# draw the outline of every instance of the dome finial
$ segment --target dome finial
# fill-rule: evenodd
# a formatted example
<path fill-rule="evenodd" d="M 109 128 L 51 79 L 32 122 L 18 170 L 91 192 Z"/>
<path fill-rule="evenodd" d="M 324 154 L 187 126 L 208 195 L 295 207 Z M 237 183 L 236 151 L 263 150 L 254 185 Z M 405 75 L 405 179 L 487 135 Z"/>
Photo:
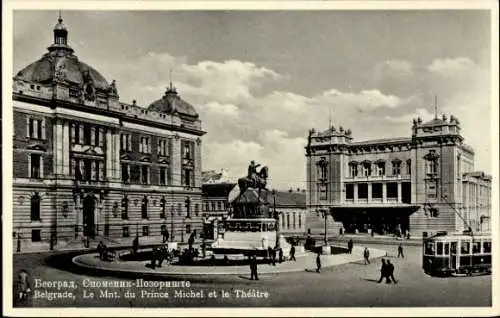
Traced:
<path fill-rule="evenodd" d="M 59 15 L 58 22 L 61 23 L 63 22 L 62 15 L 61 14 L 61 10 L 59 10 Z"/>

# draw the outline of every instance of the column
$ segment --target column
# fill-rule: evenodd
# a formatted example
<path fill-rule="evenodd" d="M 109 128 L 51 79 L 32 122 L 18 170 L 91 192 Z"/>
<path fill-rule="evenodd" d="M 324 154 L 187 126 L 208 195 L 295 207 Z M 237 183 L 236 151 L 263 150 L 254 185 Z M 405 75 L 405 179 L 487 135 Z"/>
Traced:
<path fill-rule="evenodd" d="M 120 135 L 118 132 L 112 135 L 113 143 L 113 150 L 114 148 L 112 163 L 113 169 L 111 173 L 112 176 L 117 180 L 121 180 L 121 174 L 120 153 Z"/>
<path fill-rule="evenodd" d="M 171 162 L 172 168 L 172 185 L 175 186 L 180 186 L 181 184 L 181 159 L 182 161 L 181 154 L 181 141 L 179 137 L 180 136 L 175 136 L 172 140 L 172 158 Z"/>
<path fill-rule="evenodd" d="M 367 185 L 368 191 L 368 203 L 371 203 L 372 201 L 372 183 L 369 182 Z"/>
<path fill-rule="evenodd" d="M 62 129 L 63 137 L 62 144 L 63 142 L 62 149 L 62 159 L 63 169 L 62 173 L 65 175 L 69 175 L 70 173 L 70 138 L 71 138 L 69 134 L 69 122 L 65 121 L 63 126 Z"/>
<path fill-rule="evenodd" d="M 111 131 L 109 128 L 106 133 L 106 171 L 105 173 L 108 180 L 112 179 L 114 177 L 113 168 L 113 144 Z"/>
<path fill-rule="evenodd" d="M 201 138 L 196 139 L 194 155 L 195 161 L 195 187 L 201 187 L 201 182 L 202 182 L 201 178 L 202 170 L 202 151 L 201 153 L 202 147 L 202 143 Z"/>
<path fill-rule="evenodd" d="M 352 188 L 354 188 L 353 193 L 354 191 L 354 204 L 357 204 L 358 202 L 358 184 L 356 183 L 354 183 L 354 187 Z"/>
<path fill-rule="evenodd" d="M 398 203 L 402 203 L 402 186 L 401 182 L 398 182 L 397 185 L 397 201 Z"/>
<path fill-rule="evenodd" d="M 387 203 L 387 187 L 386 183 L 382 183 L 382 201 L 383 203 Z"/>
<path fill-rule="evenodd" d="M 56 121 L 55 130 L 54 146 L 55 150 L 55 174 L 60 176 L 63 172 L 63 125 L 60 119 Z"/>

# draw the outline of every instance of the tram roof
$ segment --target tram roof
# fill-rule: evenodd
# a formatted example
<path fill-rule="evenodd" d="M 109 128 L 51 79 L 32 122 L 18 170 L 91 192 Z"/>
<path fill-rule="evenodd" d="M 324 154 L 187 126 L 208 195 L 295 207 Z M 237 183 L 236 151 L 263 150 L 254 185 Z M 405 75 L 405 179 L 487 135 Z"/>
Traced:
<path fill-rule="evenodd" d="M 443 232 L 445 233 L 439 233 L 430 237 L 426 238 L 429 240 L 446 241 L 452 239 L 464 239 L 479 238 L 483 238 L 487 237 L 491 238 L 491 233 L 489 232 L 475 232 L 469 233 L 465 232 L 453 232 L 449 233 Z"/>

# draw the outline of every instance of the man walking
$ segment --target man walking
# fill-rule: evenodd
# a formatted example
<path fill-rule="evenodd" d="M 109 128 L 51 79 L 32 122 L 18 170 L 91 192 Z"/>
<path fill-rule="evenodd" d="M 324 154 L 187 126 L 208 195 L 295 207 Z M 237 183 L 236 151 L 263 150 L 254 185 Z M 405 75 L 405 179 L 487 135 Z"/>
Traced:
<path fill-rule="evenodd" d="M 321 267 L 321 263 L 320 252 L 317 252 L 316 263 L 317 267 L 316 272 L 319 273 L 320 273 Z"/>
<path fill-rule="evenodd" d="M 394 277 L 394 265 L 389 261 L 391 260 L 387 260 L 387 274 L 389 280 L 389 278 L 396 284 L 398 283 Z"/>
<path fill-rule="evenodd" d="M 279 255 L 278 257 L 280 265 L 283 261 L 283 250 L 280 246 L 279 251 Z"/>
<path fill-rule="evenodd" d="M 398 253 L 397 257 L 399 258 L 401 255 L 401 258 L 404 258 L 404 256 L 402 244 L 399 244 L 398 249 Z"/>
<path fill-rule="evenodd" d="M 257 263 L 256 256 L 254 255 L 252 255 L 250 259 L 251 278 L 251 280 L 253 280 L 255 276 L 255 280 L 259 280 L 258 277 L 257 267 Z"/>
<path fill-rule="evenodd" d="M 380 272 L 381 272 L 381 275 L 378 281 L 378 283 L 381 283 L 384 278 L 386 279 L 386 283 L 390 283 L 390 281 L 388 275 L 388 269 L 387 264 L 385 259 L 382 259 L 382 264 Z"/>
<path fill-rule="evenodd" d="M 295 245 L 292 244 L 290 251 L 290 262 L 291 260 L 296 261 L 295 254 Z"/>
<path fill-rule="evenodd" d="M 370 264 L 369 258 L 370 254 L 368 249 L 366 246 L 363 253 L 365 264 L 365 265 Z"/>
<path fill-rule="evenodd" d="M 348 253 L 351 254 L 352 254 L 353 244 L 353 242 L 351 238 L 348 242 Z"/>

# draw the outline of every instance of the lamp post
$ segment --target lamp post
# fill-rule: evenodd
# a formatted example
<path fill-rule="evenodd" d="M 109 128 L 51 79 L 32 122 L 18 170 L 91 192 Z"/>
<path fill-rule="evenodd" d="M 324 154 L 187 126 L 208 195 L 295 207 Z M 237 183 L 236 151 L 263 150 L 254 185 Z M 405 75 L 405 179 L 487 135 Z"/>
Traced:
<path fill-rule="evenodd" d="M 276 240 L 275 245 L 278 249 L 280 246 L 280 231 L 279 216 L 276 210 L 276 202 L 275 198 L 276 194 L 276 190 L 273 189 L 272 191 L 273 197 L 273 207 L 274 211 L 273 215 L 275 220 L 276 220 Z"/>

